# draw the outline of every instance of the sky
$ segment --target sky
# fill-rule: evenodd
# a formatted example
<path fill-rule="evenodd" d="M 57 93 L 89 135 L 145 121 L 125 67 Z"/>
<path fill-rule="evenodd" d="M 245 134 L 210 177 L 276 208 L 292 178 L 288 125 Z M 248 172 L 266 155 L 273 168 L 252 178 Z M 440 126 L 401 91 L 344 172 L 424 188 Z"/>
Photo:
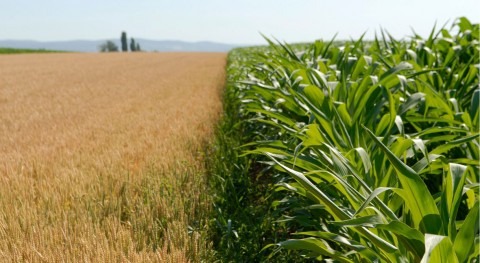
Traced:
<path fill-rule="evenodd" d="M 234 44 L 265 44 L 261 34 L 291 43 L 296 42 L 305 42 L 321 39 L 329 40 L 338 32 L 337 39 L 356 39 L 366 32 L 366 38 L 371 38 L 383 27 L 398 39 L 412 35 L 412 27 L 420 35 L 427 36 L 435 24 L 442 26 L 448 21 L 448 28 L 457 17 L 465 16 L 475 23 L 480 23 L 480 0 L 457 0 L 453 1 L 439 0 L 315 0 L 196 0 L 42 0 L 0 0 L 0 40 L 30 40 L 47 41 L 70 40 L 99 40 L 120 37 L 121 31 L 126 31 L 129 36 L 157 40 L 210 41 Z"/>

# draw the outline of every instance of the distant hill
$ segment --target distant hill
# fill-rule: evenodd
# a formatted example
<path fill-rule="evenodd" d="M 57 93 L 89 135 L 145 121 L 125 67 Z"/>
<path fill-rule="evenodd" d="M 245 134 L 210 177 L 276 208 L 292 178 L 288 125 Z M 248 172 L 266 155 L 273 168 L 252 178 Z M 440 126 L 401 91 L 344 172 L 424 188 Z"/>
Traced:
<path fill-rule="evenodd" d="M 104 40 L 83 40 L 61 41 L 50 41 L 46 42 L 27 40 L 0 40 L 0 47 L 23 49 L 35 49 L 58 50 L 66 51 L 89 52 L 99 52 L 99 46 L 109 40 L 113 41 L 117 46 L 121 46 L 119 39 L 106 39 Z M 136 42 L 140 44 L 142 50 L 147 51 L 158 51 L 163 52 L 167 51 L 190 52 L 227 52 L 233 48 L 240 46 L 240 45 L 225 44 L 221 43 L 205 41 L 197 42 L 190 42 L 171 40 L 163 40 L 135 39 Z"/>

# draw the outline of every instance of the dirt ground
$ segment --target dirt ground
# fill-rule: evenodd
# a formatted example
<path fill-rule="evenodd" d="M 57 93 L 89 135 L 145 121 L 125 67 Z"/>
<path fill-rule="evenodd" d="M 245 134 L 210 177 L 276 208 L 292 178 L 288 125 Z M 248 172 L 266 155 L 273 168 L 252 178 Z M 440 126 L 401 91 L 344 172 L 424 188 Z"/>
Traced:
<path fill-rule="evenodd" d="M 0 261 L 59 262 L 187 261 L 197 259 L 208 246 L 202 236 L 201 223 L 208 208 L 208 197 L 205 193 L 205 177 L 203 173 L 202 150 L 211 138 L 221 111 L 221 91 L 224 86 L 226 53 L 111 53 L 97 54 L 59 53 L 52 54 L 2 55 L 0 62 Z M 199 229 L 191 228 L 194 221 Z"/>

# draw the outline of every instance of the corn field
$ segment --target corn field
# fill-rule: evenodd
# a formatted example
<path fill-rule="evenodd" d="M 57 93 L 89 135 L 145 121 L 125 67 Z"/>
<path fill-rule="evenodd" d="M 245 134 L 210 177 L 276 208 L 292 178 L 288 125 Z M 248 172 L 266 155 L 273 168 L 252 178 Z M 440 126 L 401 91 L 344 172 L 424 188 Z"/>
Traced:
<path fill-rule="evenodd" d="M 372 41 L 359 40 L 340 43 L 334 41 L 292 46 L 267 39 L 270 45 L 266 48 L 237 49 L 231 52 L 229 68 L 231 87 L 228 91 L 237 105 L 243 133 L 248 139 L 240 151 L 265 169 L 275 184 L 272 191 L 282 196 L 271 205 L 283 213 L 276 221 L 291 226 L 288 238 L 264 247 L 271 252 L 271 257 L 283 250 L 298 250 L 306 259 L 331 260 L 342 262 L 479 262 L 479 109 L 480 97 L 479 74 L 479 26 L 462 17 L 456 20 L 450 28 L 433 29 L 428 37 L 424 38 L 414 33 L 410 40 L 397 40 L 384 30 Z"/>

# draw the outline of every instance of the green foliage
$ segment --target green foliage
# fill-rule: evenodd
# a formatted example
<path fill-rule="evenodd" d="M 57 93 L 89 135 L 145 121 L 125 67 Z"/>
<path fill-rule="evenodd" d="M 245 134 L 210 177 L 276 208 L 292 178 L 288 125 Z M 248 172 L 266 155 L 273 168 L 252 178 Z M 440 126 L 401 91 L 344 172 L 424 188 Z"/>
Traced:
<path fill-rule="evenodd" d="M 133 52 L 137 51 L 136 50 L 136 46 L 137 48 L 134 38 L 131 38 L 130 46 L 130 50 Z"/>
<path fill-rule="evenodd" d="M 126 32 L 123 31 L 121 34 L 121 47 L 123 52 L 128 52 L 128 49 L 127 36 Z"/>
<path fill-rule="evenodd" d="M 100 49 L 101 52 L 117 52 L 118 50 L 118 46 L 112 41 L 106 41 L 104 44 L 100 45 L 99 49 Z"/>
<path fill-rule="evenodd" d="M 0 46 L 0 54 L 16 54 L 35 53 L 53 53 L 66 52 L 64 51 L 51 50 L 39 49 L 26 49 L 8 48 L 1 48 Z"/>
<path fill-rule="evenodd" d="M 331 259 L 342 262 L 369 262 L 376 260 L 383 262 L 467 262 L 478 258 L 479 130 L 479 25 L 470 23 L 467 18 L 458 18 L 450 29 L 434 30 L 426 40 L 416 35 L 409 41 L 397 41 L 385 31 L 372 42 L 359 41 L 345 42 L 343 47 L 331 42 L 318 41 L 309 45 L 292 46 L 267 40 L 271 47 L 245 51 L 233 51 L 230 56 L 243 52 L 242 57 L 229 64 L 230 85 L 227 90 L 228 99 L 234 123 L 223 130 L 234 130 L 237 145 L 242 142 L 246 156 L 236 156 L 226 161 L 248 166 L 227 175 L 236 193 L 227 202 L 237 202 L 236 206 L 246 210 L 253 201 L 243 199 L 261 186 L 255 185 L 262 182 L 265 188 L 262 203 L 275 199 L 273 206 L 265 213 L 271 226 L 281 223 L 284 232 L 296 234 L 277 237 L 266 249 L 280 254 L 285 249 L 298 251 L 304 257 L 318 260 Z M 242 245 L 232 242 L 231 247 L 240 252 Z M 247 181 L 260 176 L 265 179 L 260 182 Z M 270 227 L 272 235 L 279 233 L 281 229 Z M 235 188 L 235 182 L 246 180 L 245 184 Z M 241 240 L 245 233 L 233 232 Z M 275 183 L 274 190 L 268 190 L 271 183 Z"/>
<path fill-rule="evenodd" d="M 290 236 L 283 222 L 274 222 L 281 213 L 271 207 L 271 202 L 281 195 L 272 195 L 268 191 L 273 185 L 268 180 L 267 173 L 261 165 L 255 163 L 255 159 L 250 156 L 243 156 L 239 147 L 250 140 L 249 136 L 254 132 L 241 122 L 241 117 L 239 110 L 238 92 L 233 86 L 245 72 L 241 71 L 241 67 L 246 61 L 248 54 L 244 49 L 236 49 L 229 53 L 227 71 L 228 71 L 227 88 L 224 94 L 224 115 L 217 129 L 216 140 L 214 147 L 208 149 L 206 165 L 209 171 L 210 176 L 209 180 L 214 202 L 212 217 L 209 228 L 215 254 L 215 260 L 222 262 L 259 262 L 267 260 L 269 256 L 268 251 L 261 252 L 262 248 L 271 243 L 279 242 Z M 299 253 L 292 251 L 284 251 L 268 261 L 272 262 L 297 262 L 302 259 Z"/>

